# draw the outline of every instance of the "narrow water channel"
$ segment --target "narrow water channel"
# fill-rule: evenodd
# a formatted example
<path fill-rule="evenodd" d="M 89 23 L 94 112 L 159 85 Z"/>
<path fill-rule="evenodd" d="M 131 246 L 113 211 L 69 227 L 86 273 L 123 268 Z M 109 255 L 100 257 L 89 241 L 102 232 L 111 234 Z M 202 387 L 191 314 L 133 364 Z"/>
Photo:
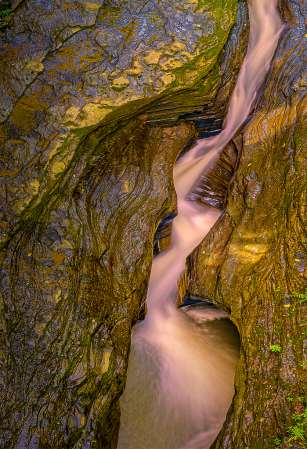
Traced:
<path fill-rule="evenodd" d="M 210 447 L 222 426 L 234 392 L 233 384 L 239 349 L 237 334 L 227 314 L 208 304 L 203 304 L 176 309 L 177 282 L 184 271 L 186 258 L 203 239 L 220 215 L 220 211 L 189 200 L 188 196 L 200 177 L 213 163 L 247 117 L 258 89 L 263 82 L 276 48 L 282 25 L 278 8 L 278 0 L 249 0 L 250 38 L 246 57 L 241 68 L 231 102 L 224 130 L 213 138 L 199 140 L 193 149 L 180 158 L 174 169 L 174 182 L 178 200 L 178 213 L 173 222 L 170 248 L 154 259 L 147 296 L 148 313 L 144 321 L 136 326 L 133 336 L 126 389 L 121 399 L 122 414 L 118 449 L 206 449 Z"/>

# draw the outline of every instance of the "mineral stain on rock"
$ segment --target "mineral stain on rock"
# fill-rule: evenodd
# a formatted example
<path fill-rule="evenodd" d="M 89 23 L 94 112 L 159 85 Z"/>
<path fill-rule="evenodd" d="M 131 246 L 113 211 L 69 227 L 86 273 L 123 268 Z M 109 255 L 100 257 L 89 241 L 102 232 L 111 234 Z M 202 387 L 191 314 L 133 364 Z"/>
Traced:
<path fill-rule="evenodd" d="M 249 29 L 246 1 L 231 0 L 146 2 L 142 1 L 101 2 L 16 0 L 1 2 L 0 11 L 0 178 L 0 284 L 0 446 L 4 448 L 116 448 L 120 417 L 119 399 L 124 389 L 132 329 L 139 318 L 140 306 L 146 293 L 151 266 L 154 231 L 162 218 L 177 208 L 171 170 L 178 155 L 197 138 L 200 120 L 224 120 L 237 75 L 247 49 Z M 274 447 L 273 437 L 288 441 L 293 413 L 302 413 L 306 391 L 305 302 L 298 303 L 295 294 L 305 294 L 306 281 L 305 194 L 306 100 L 305 77 L 306 41 L 306 1 L 281 0 L 280 9 L 287 27 L 281 38 L 266 83 L 254 104 L 248 121 L 229 145 L 238 154 L 226 200 L 221 201 L 221 191 L 206 196 L 226 206 L 226 212 L 187 262 L 187 294 L 209 299 L 230 314 L 240 333 L 242 348 L 235 381 L 236 395 L 214 448 Z M 282 347 L 280 354 L 269 351 L 272 344 Z"/>

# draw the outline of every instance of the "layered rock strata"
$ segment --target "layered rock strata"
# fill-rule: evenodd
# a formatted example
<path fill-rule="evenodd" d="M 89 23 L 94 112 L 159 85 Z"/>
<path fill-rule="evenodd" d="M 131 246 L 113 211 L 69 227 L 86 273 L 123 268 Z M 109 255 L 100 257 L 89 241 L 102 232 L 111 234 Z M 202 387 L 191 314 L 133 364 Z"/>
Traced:
<path fill-rule="evenodd" d="M 288 24 L 280 40 L 265 89 L 260 93 L 248 122 L 234 140 L 240 159 L 239 165 L 229 188 L 225 213 L 189 259 L 191 280 L 190 295 L 210 299 L 222 309 L 229 312 L 240 333 L 241 339 L 241 355 L 235 380 L 236 393 L 224 426 L 212 448 L 270 448 L 303 447 L 305 439 L 302 422 L 307 403 L 306 350 L 307 345 L 306 298 L 306 259 L 307 255 L 306 238 L 306 156 L 307 152 L 306 123 L 307 98 L 306 93 L 306 33 L 307 1 L 281 1 L 281 7 L 284 19 Z"/>
<path fill-rule="evenodd" d="M 0 42 L 1 60 L 0 192 L 1 292 L 0 445 L 6 448 L 115 448 L 120 415 L 118 400 L 124 388 L 132 328 L 137 320 L 147 287 L 151 264 L 154 231 L 162 217 L 177 207 L 172 181 L 172 167 L 179 153 L 198 136 L 194 124 L 180 118 L 197 111 L 199 119 L 224 118 L 235 78 L 246 50 L 248 27 L 246 3 L 235 0 L 220 1 L 116 2 L 39 2 L 30 0 L 9 2 L 2 10 Z"/>

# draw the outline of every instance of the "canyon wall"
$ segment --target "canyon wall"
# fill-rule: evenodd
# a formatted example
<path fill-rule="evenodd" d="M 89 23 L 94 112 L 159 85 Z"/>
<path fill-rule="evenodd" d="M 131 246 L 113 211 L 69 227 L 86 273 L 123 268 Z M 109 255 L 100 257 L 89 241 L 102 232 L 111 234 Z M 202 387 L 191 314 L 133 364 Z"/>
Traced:
<path fill-rule="evenodd" d="M 105 1 L 101 2 L 28 0 L 2 2 L 0 12 L 1 91 L 0 106 L 0 197 L 1 287 L 0 446 L 6 448 L 115 448 L 120 417 L 119 398 L 124 389 L 132 328 L 136 322 L 146 293 L 152 258 L 153 235 L 160 219 L 177 207 L 172 178 L 173 164 L 180 152 L 197 138 L 196 121 L 205 129 L 210 118 L 224 119 L 238 71 L 246 50 L 249 28 L 246 3 L 235 0 L 194 1 Z M 197 110 L 197 120 L 192 120 Z"/>
<path fill-rule="evenodd" d="M 281 2 L 283 17 L 288 24 L 280 40 L 265 88 L 259 93 L 249 120 L 229 145 L 239 153 L 239 162 L 228 191 L 225 213 L 189 259 L 190 295 L 212 300 L 221 308 L 229 312 L 240 333 L 242 348 L 235 381 L 236 394 L 225 424 L 213 448 L 273 448 L 304 447 L 304 431 L 299 437 L 300 424 L 306 405 L 307 389 L 306 367 L 307 333 L 306 310 L 306 258 L 307 254 L 306 223 L 306 153 L 307 149 L 306 130 L 307 108 L 306 35 L 307 5 L 305 1 Z"/>
<path fill-rule="evenodd" d="M 65 1 L 5 1 L 0 9 L 1 70 L 0 179 L 1 310 L 0 321 L 0 448 L 115 448 L 120 417 L 118 401 L 124 388 L 131 335 L 146 293 L 151 266 L 153 237 L 160 219 L 177 208 L 171 170 L 179 152 L 190 147 L 200 132 L 211 132 L 212 122 L 220 123 L 225 117 L 238 72 L 247 48 L 249 28 L 246 2 L 233 0 L 63 2 Z M 280 0 L 280 7 L 286 27 L 280 40 L 266 83 L 255 101 L 249 118 L 229 145 L 228 154 L 239 154 L 225 202 L 226 211 L 188 261 L 188 294 L 210 300 L 230 314 L 241 335 L 242 349 L 235 381 L 236 393 L 224 426 L 213 448 L 250 448 L 300 447 L 301 439 L 292 439 L 291 427 L 306 408 L 306 241 L 306 96 L 307 0 Z"/>

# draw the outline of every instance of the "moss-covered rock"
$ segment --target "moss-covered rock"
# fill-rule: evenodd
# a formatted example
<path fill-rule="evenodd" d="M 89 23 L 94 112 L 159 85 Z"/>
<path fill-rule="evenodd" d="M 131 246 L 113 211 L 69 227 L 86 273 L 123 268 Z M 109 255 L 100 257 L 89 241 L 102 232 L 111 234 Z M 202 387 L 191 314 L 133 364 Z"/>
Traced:
<path fill-rule="evenodd" d="M 229 190 L 226 212 L 190 258 L 191 282 L 191 294 L 211 299 L 220 307 L 229 312 L 240 333 L 242 348 L 235 381 L 236 394 L 225 424 L 212 448 L 272 448 L 305 447 L 306 433 L 293 435 L 295 423 L 307 407 L 306 350 L 307 346 L 306 299 L 307 278 L 306 263 L 307 253 L 306 240 L 306 189 L 307 185 L 306 168 L 307 141 L 306 136 L 307 102 L 305 82 L 306 66 L 302 67 L 300 62 L 306 58 L 306 41 L 305 30 L 302 26 L 306 19 L 306 9 L 283 1 L 283 14 L 289 25 L 279 42 L 273 67 L 265 90 L 258 99 L 249 122 L 233 142 L 240 155 L 240 163 Z"/>
<path fill-rule="evenodd" d="M 150 103 L 157 104 L 162 98 L 178 92 L 177 107 L 181 107 L 177 113 L 203 107 L 214 99 L 220 80 L 218 58 L 236 18 L 237 0 L 207 2 L 195 1 L 174 2 L 170 1 L 158 6 L 153 2 L 122 2 L 120 6 L 110 2 L 100 3 L 76 2 L 61 5 L 30 2 L 20 5 L 10 23 L 10 27 L 3 32 L 1 44 L 2 64 L 1 90 L 3 94 L 0 103 L 2 126 L 0 132 L 4 157 L 12 153 L 18 157 L 10 159 L 10 171 L 15 171 L 18 178 L 23 177 L 23 181 L 18 180 L 18 184 L 35 182 L 41 175 L 53 177 L 55 163 L 57 176 L 65 170 L 82 136 L 90 132 L 92 128 L 141 112 Z M 24 190 L 17 198 L 11 201 L 12 215 L 20 214 L 35 195 Z M 35 170 L 31 169 L 33 160 L 39 161 Z"/>
<path fill-rule="evenodd" d="M 237 0 L 166 2 L 162 5 L 152 2 L 39 2 L 30 0 L 16 3 L 1 36 L 2 125 L 0 129 L 1 312 L 0 443 L 4 447 L 75 448 L 80 447 L 115 448 L 119 420 L 118 399 L 124 387 L 131 332 L 145 294 L 151 265 L 153 233 L 161 217 L 177 207 L 172 182 L 172 168 L 177 155 L 188 142 L 196 136 L 193 124 L 178 120 L 179 116 L 197 110 L 209 115 L 215 111 L 223 118 L 247 42 L 246 4 L 241 3 L 237 14 Z M 237 23 L 223 53 L 223 48 L 237 16 Z"/>
<path fill-rule="evenodd" d="M 150 128 L 142 122 L 133 121 L 101 141 L 97 140 L 95 150 L 91 151 L 92 140 L 86 140 L 87 151 L 75 164 L 65 180 L 59 182 L 30 217 L 24 220 L 16 233 L 2 250 L 1 289 L 1 375 L 2 382 L 1 405 L 1 441 L 4 447 L 16 448 L 20 439 L 25 446 L 38 440 L 41 447 L 70 447 L 87 442 L 92 447 L 109 447 L 111 435 L 118 426 L 119 412 L 115 413 L 118 399 L 124 388 L 131 333 L 131 329 L 138 318 L 141 300 L 146 292 L 152 257 L 153 231 L 162 215 L 176 207 L 175 191 L 169 181 L 172 175 L 172 165 L 178 153 L 194 134 L 193 126 L 188 124 L 168 129 Z"/>

